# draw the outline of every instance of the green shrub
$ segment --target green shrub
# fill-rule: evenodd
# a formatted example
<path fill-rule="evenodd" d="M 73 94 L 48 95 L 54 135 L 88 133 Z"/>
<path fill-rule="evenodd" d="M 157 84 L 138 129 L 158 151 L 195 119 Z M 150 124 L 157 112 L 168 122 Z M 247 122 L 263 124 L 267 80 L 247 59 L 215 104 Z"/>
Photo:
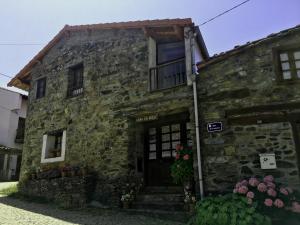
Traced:
<path fill-rule="evenodd" d="M 196 215 L 193 222 L 194 225 L 271 225 L 271 220 L 267 217 L 260 214 L 254 207 L 249 205 L 246 198 L 235 195 L 230 194 L 222 196 L 214 197 L 209 197 L 197 203 L 196 208 Z"/>

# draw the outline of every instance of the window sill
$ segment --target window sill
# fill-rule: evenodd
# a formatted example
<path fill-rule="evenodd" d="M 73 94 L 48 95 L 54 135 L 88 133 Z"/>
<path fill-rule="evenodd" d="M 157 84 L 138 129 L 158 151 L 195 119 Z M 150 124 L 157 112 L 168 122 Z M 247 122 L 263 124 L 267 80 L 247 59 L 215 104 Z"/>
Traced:
<path fill-rule="evenodd" d="M 41 159 L 41 163 L 48 163 L 59 162 L 64 161 L 64 157 L 62 155 L 61 157 L 49 158 L 43 158 Z"/>

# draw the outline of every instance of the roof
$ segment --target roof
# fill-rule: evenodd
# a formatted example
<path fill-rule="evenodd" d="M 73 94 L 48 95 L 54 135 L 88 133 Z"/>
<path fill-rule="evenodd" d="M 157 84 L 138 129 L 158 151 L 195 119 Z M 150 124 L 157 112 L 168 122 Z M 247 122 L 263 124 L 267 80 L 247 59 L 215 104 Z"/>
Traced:
<path fill-rule="evenodd" d="M 66 25 L 64 27 L 45 47 L 36 55 L 33 58 L 24 68 L 19 71 L 15 76 L 8 84 L 8 86 L 14 86 L 22 89 L 27 90 L 29 86 L 28 80 L 30 71 L 50 50 L 64 35 L 70 31 L 77 31 L 93 29 L 134 29 L 138 28 L 145 29 L 149 27 L 158 27 L 177 26 L 181 27 L 188 26 L 194 26 L 193 22 L 192 22 L 191 18 L 187 18 L 183 19 L 174 19 L 152 20 L 135 21 L 112 23 L 105 23 L 85 25 L 76 25 L 72 26 Z"/>
<path fill-rule="evenodd" d="M 18 94 L 19 94 L 23 97 L 27 98 L 28 97 L 28 93 L 24 91 L 20 90 L 12 90 L 8 88 L 4 87 L 1 87 L 0 85 L 0 89 L 10 92 L 12 92 Z M 15 87 L 14 89 L 16 89 Z"/>
<path fill-rule="evenodd" d="M 225 52 L 223 52 L 214 55 L 207 60 L 202 62 L 197 65 L 198 69 L 201 69 L 207 66 L 221 61 L 232 56 L 240 53 L 247 49 L 252 48 L 266 42 L 279 38 L 286 36 L 295 32 L 300 31 L 300 24 L 296 26 L 285 30 L 283 30 L 277 33 L 272 33 L 266 37 L 250 42 L 245 43 L 247 44 L 242 45 L 238 45 L 236 46 L 232 49 Z"/>

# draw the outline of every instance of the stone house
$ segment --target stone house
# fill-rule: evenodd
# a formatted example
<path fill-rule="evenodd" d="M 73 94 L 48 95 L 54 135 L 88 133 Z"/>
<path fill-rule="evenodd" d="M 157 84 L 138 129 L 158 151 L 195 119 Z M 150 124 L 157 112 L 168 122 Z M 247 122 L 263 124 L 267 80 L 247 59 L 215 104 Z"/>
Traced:
<path fill-rule="evenodd" d="M 90 167 L 97 175 L 97 183 L 92 198 L 104 204 L 119 205 L 121 191 L 132 178 L 143 178 L 144 186 L 144 195 L 139 197 L 137 206 L 151 206 L 155 208 L 176 209 L 180 206 L 182 188 L 175 187 L 170 176 L 170 166 L 175 155 L 175 146 L 179 143 L 190 145 L 194 152 L 194 170 L 197 195 L 202 192 L 199 172 L 203 171 L 204 189 L 205 193 L 232 191 L 233 184 L 239 179 L 245 176 L 271 174 L 294 187 L 299 188 L 298 112 L 300 104 L 299 97 L 299 26 L 247 44 L 210 58 L 198 27 L 194 25 L 190 19 L 173 19 L 75 26 L 65 26 L 51 42 L 43 49 L 10 81 L 9 85 L 29 90 L 29 104 L 22 167 L 22 178 L 32 168 L 63 163 Z M 58 178 L 47 181 L 29 181 L 22 183 L 24 192 L 54 198 L 60 193 L 68 194 L 63 190 L 71 184 L 78 189 L 83 180 L 65 179 Z M 202 160 L 197 160 L 199 148 L 197 146 L 197 118 L 200 122 L 201 155 Z M 219 132 L 208 132 L 207 126 L 221 126 Z M 264 164 L 259 160 L 265 158 L 271 163 L 263 169 Z M 199 107 L 194 107 L 196 97 L 198 97 Z M 81 193 L 74 193 L 70 190 L 73 199 Z M 197 108 L 199 112 L 199 118 L 194 116 Z M 199 74 L 195 76 L 197 68 Z M 167 204 L 171 202 L 179 204 Z"/>
<path fill-rule="evenodd" d="M 232 189 L 232 184 L 242 177 L 248 177 L 254 175 L 272 174 L 282 182 L 300 190 L 299 172 L 300 164 L 300 82 L 300 25 L 241 46 L 237 46 L 230 51 L 211 57 L 209 61 L 198 64 L 199 73 L 198 94 L 200 105 L 202 129 L 201 141 L 203 160 L 204 164 L 203 169 L 206 190 L 210 192 Z M 270 169 L 261 169 L 260 156 L 275 157 L 276 161 L 276 168 Z M 222 122 L 223 132 L 207 133 L 207 124 L 215 121 Z"/>
<path fill-rule="evenodd" d="M 97 182 L 94 198 L 105 204 L 117 204 L 120 200 L 120 191 L 131 176 L 143 179 L 146 186 L 166 187 L 173 185 L 169 168 L 175 155 L 175 146 L 180 143 L 194 145 L 194 125 L 193 94 L 191 86 L 191 75 L 196 69 L 195 63 L 207 59 L 208 54 L 199 29 L 190 19 L 173 19 L 171 20 L 157 20 L 75 26 L 65 26 L 16 76 L 9 84 L 29 91 L 29 104 L 22 167 L 22 178 L 31 169 L 63 162 L 72 165 L 87 166 L 97 173 Z M 32 191 L 36 186 L 32 184 L 26 191 Z"/>
<path fill-rule="evenodd" d="M 11 180 L 18 180 L 19 178 L 22 154 L 22 147 L 24 139 L 25 123 L 26 114 L 27 110 L 27 95 L 26 95 L 0 87 L 0 181 Z"/>

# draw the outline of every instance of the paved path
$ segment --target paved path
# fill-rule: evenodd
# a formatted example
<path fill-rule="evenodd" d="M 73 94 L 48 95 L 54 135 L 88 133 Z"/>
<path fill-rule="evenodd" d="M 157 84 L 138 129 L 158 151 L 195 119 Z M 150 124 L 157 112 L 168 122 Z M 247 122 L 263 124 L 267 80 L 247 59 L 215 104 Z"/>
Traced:
<path fill-rule="evenodd" d="M 130 215 L 124 212 L 115 210 L 110 210 L 94 209 L 90 211 L 63 210 L 55 207 L 55 206 L 46 204 L 34 203 L 4 196 L 0 196 L 0 224 L 3 225 L 71 225 L 75 224 L 82 225 L 181 225 L 181 223 L 157 219 L 140 215 Z"/>

